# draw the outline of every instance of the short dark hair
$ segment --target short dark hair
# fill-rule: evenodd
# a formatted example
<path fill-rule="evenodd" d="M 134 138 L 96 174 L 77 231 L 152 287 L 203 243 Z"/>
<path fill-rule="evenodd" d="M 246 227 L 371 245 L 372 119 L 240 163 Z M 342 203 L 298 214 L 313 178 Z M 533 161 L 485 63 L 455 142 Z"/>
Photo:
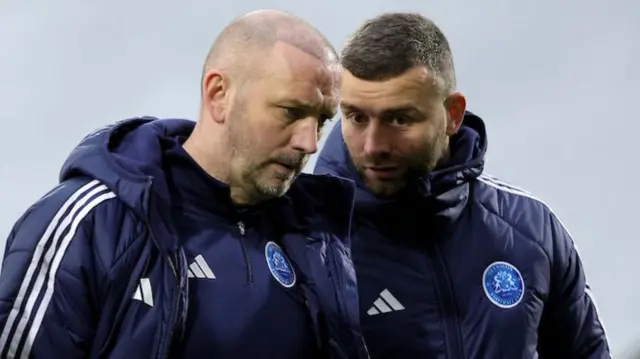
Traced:
<path fill-rule="evenodd" d="M 417 66 L 425 66 L 448 94 L 454 91 L 456 86 L 455 72 L 451 50 L 447 39 L 437 25 L 432 21 L 417 13 L 402 13 L 397 12 L 383 14 L 368 20 L 357 29 L 348 40 L 342 51 L 341 58 L 342 66 L 354 76 L 361 79 L 371 81 L 380 81 L 396 77 Z"/>

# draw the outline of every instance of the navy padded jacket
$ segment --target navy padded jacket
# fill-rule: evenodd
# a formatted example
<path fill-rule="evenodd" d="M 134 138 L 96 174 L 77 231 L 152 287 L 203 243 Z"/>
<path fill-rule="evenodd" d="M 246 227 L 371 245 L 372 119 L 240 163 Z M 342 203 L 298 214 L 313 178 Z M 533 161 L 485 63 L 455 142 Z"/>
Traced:
<path fill-rule="evenodd" d="M 367 191 L 350 161 L 338 123 L 329 136 L 316 165 L 315 174 L 327 173 L 356 180 L 357 188 L 352 239 L 352 249 L 359 287 L 361 323 L 372 358 L 523 359 L 571 358 L 596 359 L 610 358 L 609 346 L 574 243 L 566 229 L 549 207 L 529 193 L 483 172 L 487 141 L 483 120 L 471 113 L 467 113 L 460 131 L 452 138 L 450 160 L 431 175 L 411 183 L 403 193 L 388 199 L 377 198 Z"/>
<path fill-rule="evenodd" d="M 195 122 L 185 120 L 137 118 L 104 128 L 86 137 L 73 151 L 62 168 L 60 184 L 29 208 L 16 224 L 8 238 L 0 280 L 0 358 L 72 359 L 99 358 L 167 358 L 174 342 L 180 340 L 188 305 L 188 266 L 170 216 L 170 198 L 162 169 L 162 152 L 160 143 L 163 138 L 190 135 Z M 332 358 L 368 358 L 359 327 L 357 293 L 354 270 L 349 251 L 349 230 L 354 191 L 353 182 L 327 176 L 300 175 L 286 197 L 290 202 L 289 210 L 274 214 L 288 230 L 280 241 L 304 279 L 305 298 L 313 318 L 318 340 Z M 234 311 L 221 311 L 218 315 L 224 320 L 235 321 Z"/>

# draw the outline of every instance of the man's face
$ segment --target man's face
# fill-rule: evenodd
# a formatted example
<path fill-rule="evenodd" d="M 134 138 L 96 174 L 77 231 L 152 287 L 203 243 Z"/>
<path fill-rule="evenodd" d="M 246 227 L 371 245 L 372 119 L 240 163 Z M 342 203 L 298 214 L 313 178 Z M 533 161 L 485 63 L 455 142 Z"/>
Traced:
<path fill-rule="evenodd" d="M 245 84 L 235 96 L 228 115 L 229 138 L 233 151 L 231 178 L 235 185 L 243 187 L 253 202 L 283 195 L 307 162 L 309 156 L 317 151 L 318 139 L 323 123 L 334 116 L 337 109 L 340 74 L 335 58 L 330 58 L 331 54 L 327 53 L 330 61 L 320 60 L 289 44 L 277 43 L 269 57 L 263 60 L 263 68 L 258 79 Z"/>
<path fill-rule="evenodd" d="M 448 137 L 457 131 L 459 124 L 451 120 L 450 112 L 445 105 L 445 97 L 424 67 L 416 67 L 395 78 L 383 81 L 366 81 L 358 79 L 344 69 L 341 90 L 342 132 L 354 165 L 370 191 L 378 195 L 390 195 L 403 188 L 410 175 L 428 174 L 448 150 Z"/>

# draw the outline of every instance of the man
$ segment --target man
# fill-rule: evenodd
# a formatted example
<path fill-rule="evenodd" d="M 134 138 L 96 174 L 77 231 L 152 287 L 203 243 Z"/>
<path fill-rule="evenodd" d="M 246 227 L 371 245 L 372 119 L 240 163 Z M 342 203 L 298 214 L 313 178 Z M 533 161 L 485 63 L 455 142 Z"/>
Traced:
<path fill-rule="evenodd" d="M 342 51 L 341 123 L 333 129 L 319 157 L 315 171 L 354 179 L 358 184 L 354 216 L 352 250 L 358 280 L 362 328 L 372 358 L 487 358 L 609 358 L 609 348 L 573 241 L 559 220 L 548 207 L 529 193 L 482 173 L 487 145 L 485 126 L 480 118 L 466 111 L 465 97 L 457 91 L 452 55 L 446 38 L 434 23 L 416 13 L 390 13 L 368 20 L 353 35 Z"/>
<path fill-rule="evenodd" d="M 32 206 L 17 223 L 9 238 L 0 283 L 0 357 L 7 358 L 367 358 L 366 348 L 359 332 L 355 274 L 350 261 L 348 237 L 354 190 L 352 181 L 299 174 L 309 155 L 316 151 L 319 127 L 338 110 L 339 68 L 336 52 L 318 31 L 299 18 L 278 11 L 266 10 L 243 15 L 227 27 L 216 40 L 204 66 L 200 117 L 195 127 L 192 121 L 139 118 L 123 122 L 86 137 L 67 160 L 61 172 L 61 184 Z"/>

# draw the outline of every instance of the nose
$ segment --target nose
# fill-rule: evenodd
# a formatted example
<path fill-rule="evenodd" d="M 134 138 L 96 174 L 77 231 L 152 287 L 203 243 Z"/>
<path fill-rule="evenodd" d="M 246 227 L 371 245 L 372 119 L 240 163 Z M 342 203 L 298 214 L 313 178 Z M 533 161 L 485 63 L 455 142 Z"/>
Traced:
<path fill-rule="evenodd" d="M 383 127 L 376 121 L 369 121 L 366 129 L 365 130 L 364 153 L 368 156 L 378 156 L 384 154 L 389 153 L 390 149 L 389 139 L 385 132 Z"/>
<path fill-rule="evenodd" d="M 311 118 L 303 120 L 299 120 L 296 127 L 294 128 L 294 132 L 292 138 L 292 145 L 294 149 L 309 155 L 317 152 L 318 142 L 318 123 L 317 119 Z"/>

